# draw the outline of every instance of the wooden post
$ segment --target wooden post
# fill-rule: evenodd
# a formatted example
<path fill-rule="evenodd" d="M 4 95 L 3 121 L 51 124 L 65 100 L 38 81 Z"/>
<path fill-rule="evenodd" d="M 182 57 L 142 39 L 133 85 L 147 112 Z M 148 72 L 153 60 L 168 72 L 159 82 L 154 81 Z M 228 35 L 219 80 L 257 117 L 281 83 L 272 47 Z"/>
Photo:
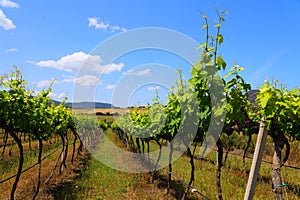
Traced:
<path fill-rule="evenodd" d="M 267 134 L 267 130 L 265 126 L 265 122 L 263 117 L 261 120 L 259 132 L 256 144 L 254 155 L 252 162 L 251 168 L 248 180 L 248 182 L 245 195 L 244 198 L 244 200 L 252 200 L 255 192 L 255 190 L 258 174 L 259 174 L 260 166 L 265 145 Z"/>

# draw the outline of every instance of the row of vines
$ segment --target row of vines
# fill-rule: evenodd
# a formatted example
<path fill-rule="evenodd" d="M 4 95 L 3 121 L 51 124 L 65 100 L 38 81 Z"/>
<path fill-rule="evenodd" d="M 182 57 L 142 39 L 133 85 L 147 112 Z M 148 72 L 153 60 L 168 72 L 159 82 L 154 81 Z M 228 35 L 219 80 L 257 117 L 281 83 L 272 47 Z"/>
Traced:
<path fill-rule="evenodd" d="M 149 152 L 150 141 L 156 142 L 161 150 L 154 165 L 156 170 L 161 157 L 162 144 L 166 140 L 169 148 L 168 183 L 168 190 L 170 186 L 172 170 L 172 158 L 175 144 L 183 145 L 190 160 L 191 170 L 189 184 L 181 199 L 185 198 L 194 181 L 195 168 L 194 164 L 195 152 L 190 147 L 200 145 L 204 146 L 208 144 L 207 138 L 212 138 L 217 147 L 218 152 L 216 174 L 216 183 L 218 190 L 218 198 L 222 200 L 221 171 L 224 159 L 223 154 L 224 146 L 217 131 L 229 138 L 235 131 L 241 133 L 249 137 L 244 155 L 249 147 L 253 133 L 257 135 L 261 118 L 265 119 L 269 136 L 273 139 L 274 147 L 274 152 L 272 168 L 272 179 L 274 192 L 277 199 L 283 199 L 282 191 L 281 168 L 288 159 L 290 152 L 289 141 L 295 139 L 300 140 L 300 88 L 289 90 L 277 81 L 266 81 L 255 93 L 255 101 L 250 98 L 251 87 L 240 74 L 244 69 L 236 64 L 228 70 L 228 74 L 222 78 L 221 74 L 227 71 L 227 64 L 218 50 L 224 39 L 220 31 L 226 11 L 222 11 L 218 16 L 217 22 L 213 27 L 216 32 L 214 36 L 210 35 L 211 29 L 207 16 L 203 15 L 205 22 L 202 28 L 206 29 L 206 42 L 199 47 L 203 51 L 199 61 L 192 66 L 191 78 L 185 81 L 181 72 L 179 70 L 179 78 L 175 85 L 169 92 L 166 104 L 159 103 L 159 96 L 155 97 L 151 106 L 144 110 L 135 109 L 128 114 L 121 116 L 113 123 L 112 127 L 121 139 L 128 145 L 134 148 L 139 152 L 145 152 L 145 143 Z M 205 153 L 205 148 L 201 153 Z"/>
<path fill-rule="evenodd" d="M 221 33 L 221 26 L 224 21 L 225 10 L 218 14 L 217 22 L 213 27 L 216 31 L 215 35 L 210 35 L 211 29 L 207 16 L 203 15 L 205 22 L 202 28 L 206 30 L 206 41 L 198 48 L 202 50 L 200 61 L 192 66 L 190 79 L 185 81 L 182 74 L 179 70 L 179 79 L 169 93 L 166 104 L 160 103 L 158 95 L 153 100 L 152 105 L 143 110 L 135 109 L 127 115 L 121 115 L 110 125 L 121 139 L 128 145 L 136 149 L 138 153 L 145 152 L 145 146 L 149 155 L 151 142 L 155 142 L 159 147 L 159 153 L 154 165 L 154 173 L 159 168 L 163 146 L 167 143 L 169 148 L 168 163 L 168 189 L 169 191 L 172 175 L 172 163 L 176 145 L 189 156 L 191 169 L 188 185 L 182 197 L 184 200 L 194 181 L 195 168 L 194 163 L 196 147 L 202 145 L 202 157 L 212 140 L 217 147 L 216 183 L 218 191 L 218 198 L 222 199 L 221 171 L 223 164 L 224 145 L 219 137 L 220 133 L 229 137 L 235 132 L 241 132 L 249 137 L 245 151 L 248 149 L 253 134 L 257 134 L 260 121 L 263 117 L 267 125 L 268 133 L 272 138 L 274 143 L 274 152 L 272 168 L 272 177 L 274 192 L 277 200 L 282 199 L 282 188 L 277 186 L 282 184 L 281 175 L 281 168 L 288 159 L 290 152 L 289 141 L 295 139 L 300 140 L 300 89 L 289 90 L 277 81 L 266 81 L 256 93 L 256 100 L 251 102 L 249 96 L 251 89 L 251 85 L 247 83 L 240 74 L 244 69 L 236 64 L 228 70 L 228 74 L 222 78 L 221 74 L 227 71 L 227 65 L 219 51 L 224 39 Z M 22 173 L 24 160 L 24 152 L 23 145 L 25 141 L 37 141 L 39 150 L 37 159 L 38 167 L 36 188 L 32 200 L 37 198 L 41 184 L 41 167 L 43 148 L 43 142 L 49 141 L 52 137 L 60 138 L 61 146 L 61 152 L 47 181 L 51 179 L 61 157 L 62 157 L 59 168 L 61 174 L 66 166 L 66 159 L 69 154 L 67 145 L 72 144 L 73 148 L 70 161 L 73 162 L 76 149 L 76 141 L 81 142 L 77 154 L 79 154 L 84 145 L 94 146 L 103 133 L 102 128 L 107 128 L 106 123 L 100 123 L 96 118 L 85 115 L 75 115 L 63 102 L 56 106 L 50 97 L 51 88 L 37 93 L 26 88 L 26 83 L 20 71 L 17 69 L 11 73 L 0 76 L 0 127 L 3 140 L 3 153 L 10 136 L 18 146 L 19 154 L 19 161 L 18 170 L 11 190 L 10 199 L 14 199 L 18 184 Z"/>
<path fill-rule="evenodd" d="M 38 141 L 38 156 L 37 161 L 38 165 L 37 180 L 36 188 L 32 199 L 36 199 L 40 189 L 41 183 L 41 167 L 43 148 L 43 143 L 47 142 L 51 144 L 51 139 L 55 139 L 59 138 L 61 145 L 61 151 L 46 182 L 49 182 L 53 176 L 55 170 L 58 168 L 61 175 L 63 169 L 67 167 L 66 162 L 67 156 L 71 153 L 71 163 L 73 163 L 76 149 L 76 144 L 79 140 L 80 144 L 77 153 L 78 155 L 82 150 L 84 143 L 90 143 L 100 136 L 102 132 L 98 120 L 92 117 L 85 115 L 74 115 L 70 109 L 65 106 L 64 101 L 56 106 L 50 97 L 51 88 L 37 93 L 26 88 L 26 82 L 23 78 L 21 73 L 17 68 L 9 74 L 0 75 L 0 123 L 1 135 L 3 139 L 3 143 L 1 143 L 2 151 L 2 161 L 10 137 L 17 145 L 19 153 L 19 161 L 17 173 L 10 194 L 10 199 L 14 199 L 18 184 L 22 174 L 24 159 L 24 144 L 29 142 L 29 148 L 32 141 Z M 68 145 L 72 143 L 72 153 L 68 152 Z M 61 157 L 60 166 L 57 165 Z"/>

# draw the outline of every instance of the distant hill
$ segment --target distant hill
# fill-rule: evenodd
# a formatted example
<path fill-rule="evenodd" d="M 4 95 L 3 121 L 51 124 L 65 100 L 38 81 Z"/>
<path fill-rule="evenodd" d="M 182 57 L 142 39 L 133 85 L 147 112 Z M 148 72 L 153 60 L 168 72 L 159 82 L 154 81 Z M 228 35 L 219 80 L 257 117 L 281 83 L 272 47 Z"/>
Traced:
<path fill-rule="evenodd" d="M 106 108 L 116 108 L 116 107 L 109 103 L 95 102 L 76 102 L 74 103 L 70 102 L 66 102 L 66 107 L 77 109 L 90 109 L 97 108 L 95 109 Z M 255 103 L 256 96 L 259 91 L 260 90 L 252 90 L 248 91 L 248 99 L 251 103 Z M 55 100 L 51 100 L 53 101 L 55 105 L 58 105 L 62 102 Z"/>
<path fill-rule="evenodd" d="M 95 102 L 76 102 L 74 103 L 70 102 L 66 102 L 66 107 L 77 109 L 84 109 L 101 108 L 114 108 L 114 106 L 113 105 L 109 103 Z M 52 100 L 53 101 L 55 105 L 59 105 L 61 103 L 60 101 Z"/>

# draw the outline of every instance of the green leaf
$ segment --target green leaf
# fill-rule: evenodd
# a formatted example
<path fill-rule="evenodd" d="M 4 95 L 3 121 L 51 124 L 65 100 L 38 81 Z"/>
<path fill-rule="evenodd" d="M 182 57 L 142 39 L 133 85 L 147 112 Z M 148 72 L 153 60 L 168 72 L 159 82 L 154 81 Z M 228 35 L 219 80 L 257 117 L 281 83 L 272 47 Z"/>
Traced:
<path fill-rule="evenodd" d="M 237 70 L 238 72 L 246 70 L 242 67 L 238 67 Z"/>
<path fill-rule="evenodd" d="M 228 89 L 235 85 L 236 83 L 236 79 L 233 79 L 228 82 L 227 83 L 225 88 Z"/>
<path fill-rule="evenodd" d="M 204 43 L 202 44 L 195 49 L 198 50 L 206 47 L 206 43 Z"/>
<path fill-rule="evenodd" d="M 269 101 L 272 96 L 270 93 L 264 93 L 264 95 L 262 96 L 260 96 L 260 101 L 262 108 L 266 108 L 267 105 Z"/>
<path fill-rule="evenodd" d="M 220 45 L 223 43 L 224 39 L 222 35 L 220 34 L 218 35 L 217 35 L 216 39 Z"/>
<path fill-rule="evenodd" d="M 215 26 L 215 28 L 220 28 L 221 26 L 220 22 L 219 24 L 218 22 Z"/>
<path fill-rule="evenodd" d="M 209 27 L 207 26 L 209 25 L 205 24 L 203 25 L 202 25 L 201 29 L 207 29 Z"/>
<path fill-rule="evenodd" d="M 209 47 L 211 48 L 207 48 L 207 52 L 209 52 L 214 51 L 214 47 Z"/>
<path fill-rule="evenodd" d="M 223 15 L 224 14 L 228 14 L 228 10 L 225 9 L 221 11 Z"/>
<path fill-rule="evenodd" d="M 231 77 L 233 74 L 233 72 L 229 72 L 226 76 L 224 76 L 225 79 Z"/>
<path fill-rule="evenodd" d="M 222 56 L 218 56 L 216 59 L 216 64 L 221 68 L 224 70 L 225 70 L 227 65 L 225 61 L 223 60 Z"/>

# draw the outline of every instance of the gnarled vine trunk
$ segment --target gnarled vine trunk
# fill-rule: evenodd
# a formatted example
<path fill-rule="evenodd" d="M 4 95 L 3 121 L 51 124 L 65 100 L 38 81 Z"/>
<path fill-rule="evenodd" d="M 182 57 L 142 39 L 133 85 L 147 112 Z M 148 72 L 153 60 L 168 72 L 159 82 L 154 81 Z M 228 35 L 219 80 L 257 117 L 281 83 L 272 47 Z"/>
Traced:
<path fill-rule="evenodd" d="M 220 139 L 218 139 L 217 142 L 217 156 L 218 154 L 217 158 L 217 162 L 216 177 L 216 182 L 218 193 L 218 199 L 221 200 L 223 199 L 222 195 L 221 178 L 221 169 L 223 165 L 223 147 L 222 143 Z"/>
<path fill-rule="evenodd" d="M 74 162 L 74 158 L 76 147 L 76 142 L 78 138 L 77 134 L 74 130 L 72 131 L 74 136 L 73 145 L 72 153 L 71 162 L 72 164 Z"/>
<path fill-rule="evenodd" d="M 18 169 L 15 180 L 13 184 L 12 191 L 11 189 L 10 199 L 13 200 L 14 200 L 14 196 L 17 188 L 18 183 L 22 173 L 23 164 L 24 160 L 24 153 L 23 146 L 21 140 L 15 132 L 8 126 L 4 123 L 0 122 L 0 127 L 4 129 L 9 132 L 9 133 L 14 140 L 17 144 L 19 149 L 19 162 Z"/>
<path fill-rule="evenodd" d="M 65 165 L 64 162 L 64 158 L 65 154 L 64 156 L 65 148 L 65 140 L 63 135 L 61 133 L 60 135 L 62 142 L 62 152 L 61 156 L 62 156 L 60 167 L 60 173 L 61 175 L 63 170 Z"/>
<path fill-rule="evenodd" d="M 4 131 L 4 144 L 2 152 L 2 159 L 4 159 L 5 149 L 7 144 L 8 138 L 8 134 L 5 130 L 6 129 L 3 129 Z"/>
<path fill-rule="evenodd" d="M 154 177 L 156 173 L 159 163 L 159 162 L 161 158 L 162 150 L 162 146 L 159 140 L 160 139 L 154 139 L 159 146 L 159 154 L 156 162 L 155 165 L 152 176 L 152 184 L 154 181 Z"/>
<path fill-rule="evenodd" d="M 140 140 L 137 136 L 136 138 L 137 152 L 137 153 L 141 153 Z"/>
<path fill-rule="evenodd" d="M 169 163 L 168 168 L 169 166 L 168 178 L 167 189 L 167 193 L 169 193 L 170 188 L 171 184 L 172 170 L 172 164 L 173 150 L 174 150 L 173 145 L 174 145 L 173 141 L 169 143 L 170 147 L 169 160 Z"/>
<path fill-rule="evenodd" d="M 39 154 L 38 155 L 38 168 L 37 183 L 37 187 L 34 194 L 33 199 L 34 200 L 35 200 L 39 192 L 41 181 L 41 164 L 42 150 L 43 146 L 42 139 L 38 139 Z"/>
<path fill-rule="evenodd" d="M 277 131 L 277 133 L 275 135 L 273 132 L 272 136 L 274 145 L 274 151 L 272 167 L 272 178 L 273 186 L 275 194 L 276 200 L 281 200 L 283 199 L 282 190 L 283 187 L 282 186 L 283 182 L 281 174 L 281 166 L 287 161 L 290 151 L 290 147 L 287 139 L 282 131 Z M 287 146 L 285 158 L 282 161 L 282 152 L 285 145 Z"/>
<path fill-rule="evenodd" d="M 187 153 L 190 158 L 190 163 L 191 167 L 190 178 L 188 185 L 188 186 L 185 191 L 182 197 L 182 200 L 185 200 L 186 198 L 187 193 L 190 188 L 191 187 L 194 180 L 194 173 L 195 169 L 194 160 L 194 155 L 191 151 L 189 146 L 187 146 Z"/>
<path fill-rule="evenodd" d="M 63 159 L 63 163 L 65 168 L 67 168 L 66 161 L 66 160 L 68 156 L 68 149 L 69 141 L 67 133 L 66 132 L 65 138 L 65 142 L 66 140 L 65 145 L 65 151 Z"/>
<path fill-rule="evenodd" d="M 243 169 L 245 165 L 245 160 L 247 152 L 250 146 L 252 138 L 252 134 L 250 133 L 248 136 L 247 144 L 244 150 L 243 155 Z"/>

